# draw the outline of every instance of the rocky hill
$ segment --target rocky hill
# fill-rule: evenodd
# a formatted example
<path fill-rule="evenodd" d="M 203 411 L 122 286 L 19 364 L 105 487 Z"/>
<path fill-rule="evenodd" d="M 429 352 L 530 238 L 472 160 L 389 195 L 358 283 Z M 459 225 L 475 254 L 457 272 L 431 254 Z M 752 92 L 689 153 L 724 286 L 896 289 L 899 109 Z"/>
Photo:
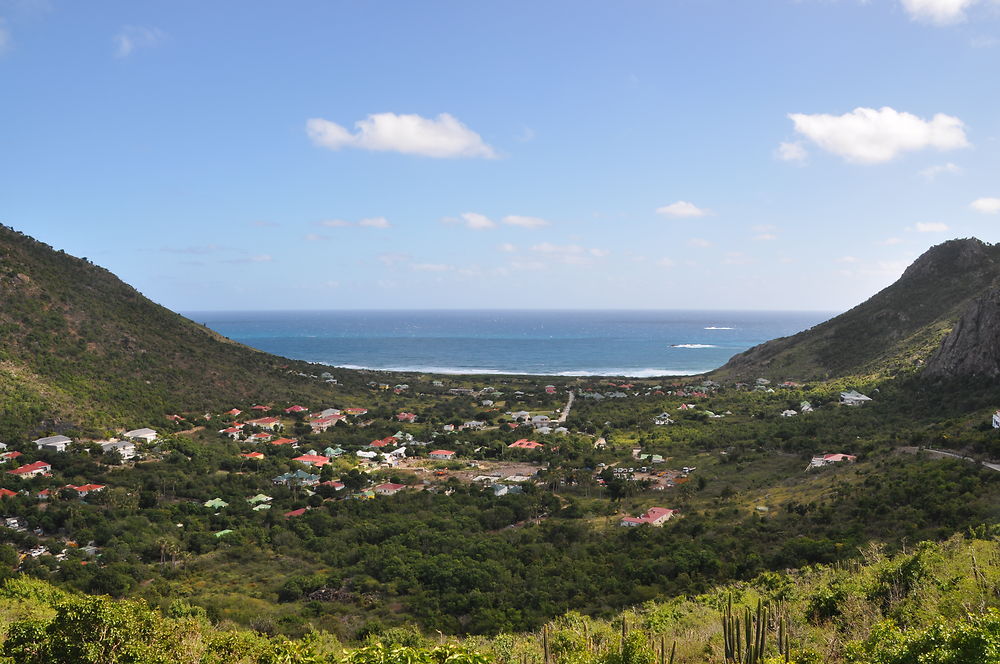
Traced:
<path fill-rule="evenodd" d="M 927 376 L 950 377 L 973 375 L 1000 376 L 1000 290 L 1000 245 L 991 245 L 976 239 L 955 239 L 931 248 L 916 260 L 896 282 L 849 311 L 799 334 L 766 342 L 732 358 L 726 365 L 713 373 L 716 377 L 749 378 L 762 376 L 784 380 L 804 380 L 834 378 L 849 375 L 894 375 L 925 370 Z"/>
<path fill-rule="evenodd" d="M 103 268 L 50 247 L 12 229 L 0 226 L 0 441 L 36 433 L 116 425 L 133 426 L 162 424 L 166 413 L 256 400 L 304 398 L 330 388 L 320 382 L 295 375 L 309 366 L 239 345 L 153 302 Z"/>

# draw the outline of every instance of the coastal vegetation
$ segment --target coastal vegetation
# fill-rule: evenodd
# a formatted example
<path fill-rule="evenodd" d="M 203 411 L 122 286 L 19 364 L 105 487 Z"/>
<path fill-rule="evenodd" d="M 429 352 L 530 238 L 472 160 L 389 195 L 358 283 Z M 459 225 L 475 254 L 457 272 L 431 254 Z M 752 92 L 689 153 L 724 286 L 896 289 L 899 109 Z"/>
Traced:
<path fill-rule="evenodd" d="M 11 662 L 296 662 L 464 664 L 646 664 L 674 662 L 849 662 L 869 664 L 997 661 L 1000 644 L 1000 465 L 1000 438 L 991 422 L 1000 393 L 989 367 L 956 376 L 939 340 L 952 337 L 971 302 L 992 288 L 995 248 L 972 241 L 949 242 L 917 261 L 900 282 L 840 319 L 748 353 L 710 376 L 652 379 L 503 376 L 484 378 L 337 370 L 279 358 L 231 342 L 149 301 L 89 261 L 63 255 L 9 229 L 0 229 L 2 418 L 0 652 Z M 38 438 L 56 432 L 70 436 L 66 450 L 47 449 Z M 133 440 L 135 457 L 106 446 L 111 438 Z M 899 320 L 917 297 L 927 308 Z"/>

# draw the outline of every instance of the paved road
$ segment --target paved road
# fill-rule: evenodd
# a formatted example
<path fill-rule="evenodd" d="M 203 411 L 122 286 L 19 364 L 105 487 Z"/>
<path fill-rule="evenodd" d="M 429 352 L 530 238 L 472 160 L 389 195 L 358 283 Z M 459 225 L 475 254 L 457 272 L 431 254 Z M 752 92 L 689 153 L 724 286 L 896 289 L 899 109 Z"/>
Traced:
<path fill-rule="evenodd" d="M 972 458 L 959 455 L 955 453 L 927 448 L 924 448 L 926 451 L 954 458 L 975 462 L 976 460 Z M 984 461 L 980 464 L 990 469 L 1000 472 L 1000 464 L 989 463 Z"/>
<path fill-rule="evenodd" d="M 559 423 L 565 423 L 566 420 L 570 412 L 575 396 L 573 391 L 570 390 L 567 403 L 560 416 L 556 421 Z"/>

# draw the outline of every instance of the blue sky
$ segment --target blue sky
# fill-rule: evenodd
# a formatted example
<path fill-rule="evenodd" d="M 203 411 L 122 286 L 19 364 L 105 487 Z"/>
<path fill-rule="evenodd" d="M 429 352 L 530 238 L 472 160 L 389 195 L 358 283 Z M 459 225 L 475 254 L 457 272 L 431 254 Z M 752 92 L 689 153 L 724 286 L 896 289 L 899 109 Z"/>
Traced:
<path fill-rule="evenodd" d="M 993 0 L 705 0 L 373 2 L 99 2 L 0 0 L 0 222 L 106 267 L 150 297 L 173 309 L 502 308 L 660 308 L 841 310 L 854 305 L 895 279 L 926 247 L 957 236 L 1000 241 L 1000 3 Z"/>

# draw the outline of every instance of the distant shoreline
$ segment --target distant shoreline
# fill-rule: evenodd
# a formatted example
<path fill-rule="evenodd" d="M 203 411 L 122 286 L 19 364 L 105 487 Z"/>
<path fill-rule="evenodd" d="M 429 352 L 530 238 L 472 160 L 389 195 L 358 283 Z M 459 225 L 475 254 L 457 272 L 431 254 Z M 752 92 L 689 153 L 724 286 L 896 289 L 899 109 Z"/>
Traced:
<path fill-rule="evenodd" d="M 324 311 L 189 312 L 184 314 L 229 339 L 263 351 L 300 361 L 353 370 L 448 375 L 494 375 L 639 378 L 692 376 L 708 373 L 726 364 L 733 356 L 766 341 L 798 332 L 829 318 L 829 313 L 662 310 L 598 310 L 582 311 L 526 310 L 344 310 Z"/>

